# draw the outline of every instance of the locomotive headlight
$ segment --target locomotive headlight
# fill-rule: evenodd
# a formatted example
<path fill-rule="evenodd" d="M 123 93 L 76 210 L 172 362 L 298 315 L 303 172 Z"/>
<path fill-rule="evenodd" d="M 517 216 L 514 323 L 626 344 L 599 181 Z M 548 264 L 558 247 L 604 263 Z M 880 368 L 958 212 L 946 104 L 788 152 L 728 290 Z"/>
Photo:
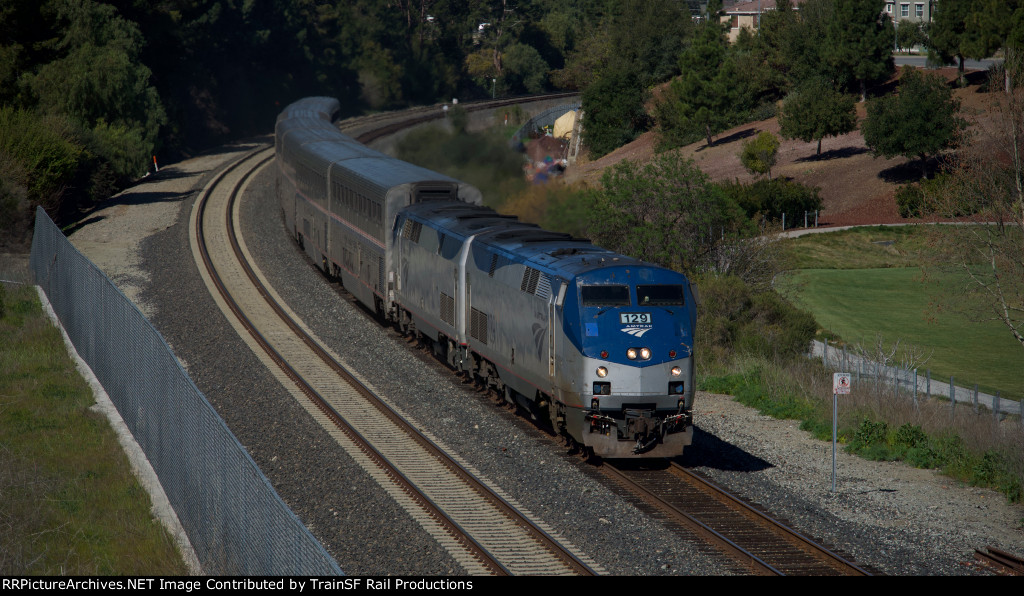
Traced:
<path fill-rule="evenodd" d="M 645 347 L 640 349 L 640 358 L 643 360 L 647 360 L 651 358 L 651 350 Z"/>
<path fill-rule="evenodd" d="M 681 368 L 677 366 L 678 367 L 673 367 L 670 372 L 673 377 L 677 377 L 681 375 L 682 374 L 682 370 Z"/>
<path fill-rule="evenodd" d="M 603 378 L 607 376 L 608 372 L 607 368 L 602 366 L 596 369 L 596 373 L 598 377 Z"/>
<path fill-rule="evenodd" d="M 635 360 L 637 357 L 637 350 L 634 348 L 629 348 L 627 351 L 627 358 L 631 360 Z"/>

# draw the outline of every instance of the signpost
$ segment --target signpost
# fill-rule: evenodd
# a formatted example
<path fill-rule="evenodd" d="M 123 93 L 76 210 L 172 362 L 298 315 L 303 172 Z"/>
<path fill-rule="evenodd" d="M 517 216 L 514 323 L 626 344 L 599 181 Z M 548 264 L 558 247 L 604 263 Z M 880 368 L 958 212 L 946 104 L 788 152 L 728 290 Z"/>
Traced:
<path fill-rule="evenodd" d="M 832 437 L 832 493 L 836 492 L 836 460 L 838 395 L 843 394 L 849 394 L 851 385 L 851 373 L 834 373 L 833 378 L 833 414 Z"/>

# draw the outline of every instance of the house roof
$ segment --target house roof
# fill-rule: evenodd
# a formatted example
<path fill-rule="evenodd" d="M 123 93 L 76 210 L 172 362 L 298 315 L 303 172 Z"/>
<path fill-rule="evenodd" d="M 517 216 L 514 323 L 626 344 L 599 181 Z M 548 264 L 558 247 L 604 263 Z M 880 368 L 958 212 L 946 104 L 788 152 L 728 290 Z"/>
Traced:
<path fill-rule="evenodd" d="M 772 10 L 776 9 L 776 0 L 750 0 L 743 2 L 739 2 L 724 10 L 726 14 L 743 14 L 756 13 L 760 11 Z M 795 7 L 802 3 L 804 0 L 791 0 L 791 5 Z"/>

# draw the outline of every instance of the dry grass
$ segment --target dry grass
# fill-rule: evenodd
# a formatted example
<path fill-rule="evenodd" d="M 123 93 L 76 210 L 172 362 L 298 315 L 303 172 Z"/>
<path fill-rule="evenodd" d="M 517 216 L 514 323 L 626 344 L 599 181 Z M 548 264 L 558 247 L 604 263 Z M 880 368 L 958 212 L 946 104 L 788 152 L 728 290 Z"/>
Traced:
<path fill-rule="evenodd" d="M 972 405 L 959 402 L 952 409 L 949 400 L 918 394 L 916 402 L 904 386 L 898 394 L 891 385 L 870 380 L 855 382 L 850 394 L 839 397 L 839 427 L 842 438 L 848 443 L 864 419 L 886 423 L 890 433 L 906 425 L 920 427 L 932 440 L 934 445 L 941 444 L 948 448 L 962 445 L 963 449 L 954 449 L 938 454 L 946 458 L 941 467 L 945 473 L 968 483 L 986 484 L 983 480 L 991 475 L 991 470 L 978 469 L 989 465 L 985 454 L 999 454 L 1006 475 L 1016 478 L 1020 484 L 1024 484 L 1024 426 L 1019 416 L 995 415 L 982 405 L 976 413 Z M 781 394 L 795 392 L 808 397 L 819 414 L 827 414 L 829 430 L 832 404 L 832 375 L 815 360 L 791 363 L 767 380 L 769 392 Z M 1005 477 L 992 488 L 1008 491 Z"/>

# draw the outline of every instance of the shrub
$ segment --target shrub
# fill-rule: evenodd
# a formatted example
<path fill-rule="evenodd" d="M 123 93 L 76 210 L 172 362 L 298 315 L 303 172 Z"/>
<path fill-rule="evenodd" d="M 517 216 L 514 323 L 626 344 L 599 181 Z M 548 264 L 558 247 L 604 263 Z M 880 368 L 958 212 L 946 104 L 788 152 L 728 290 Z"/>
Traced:
<path fill-rule="evenodd" d="M 980 205 L 970 205 L 963 202 L 955 202 L 953 208 L 942 207 L 943 201 L 939 200 L 948 192 L 952 179 L 948 174 L 938 174 L 935 178 L 922 180 L 918 183 L 907 184 L 898 188 L 895 194 L 895 198 L 901 217 L 907 218 L 923 216 L 936 213 L 948 217 L 959 217 L 973 214 Z"/>
<path fill-rule="evenodd" d="M 749 217 L 763 217 L 771 221 L 780 221 L 784 213 L 788 222 L 801 221 L 804 213 L 820 210 L 822 203 L 818 188 L 806 186 L 797 182 L 783 179 L 762 180 L 749 184 L 735 182 L 722 184 L 723 190 L 742 207 Z"/>
<path fill-rule="evenodd" d="M 812 315 L 793 306 L 781 298 L 772 290 L 758 292 L 738 278 L 731 276 L 702 276 L 697 282 L 701 292 L 701 305 L 698 322 L 698 342 L 712 349 L 712 354 L 722 355 L 732 352 L 760 356 L 769 360 L 780 359 L 785 360 L 805 355 L 817 325 Z"/>
<path fill-rule="evenodd" d="M 861 422 L 853 437 L 851 443 L 851 447 L 858 446 L 866 446 L 881 443 L 886 443 L 888 429 L 888 425 L 883 421 L 878 422 L 865 418 Z"/>
<path fill-rule="evenodd" d="M 919 185 L 915 184 L 908 184 L 899 187 L 895 194 L 895 198 L 900 216 L 906 218 L 922 216 L 923 194 Z"/>
<path fill-rule="evenodd" d="M 59 204 L 64 187 L 69 185 L 80 166 L 87 156 L 82 146 L 74 139 L 73 126 L 65 119 L 57 117 L 44 117 L 28 111 L 9 107 L 0 108 L 0 154 L 7 154 L 25 170 L 29 200 L 35 204 L 42 204 L 48 209 L 55 209 Z"/>
<path fill-rule="evenodd" d="M 743 143 L 743 147 L 740 156 L 741 161 L 745 168 L 753 174 L 766 174 L 771 179 L 771 169 L 776 163 L 778 149 L 780 144 L 779 138 L 767 131 L 762 131 L 757 137 Z"/>
<path fill-rule="evenodd" d="M 898 428 L 893 434 L 892 441 L 893 446 L 909 449 L 927 445 L 928 439 L 927 435 L 920 426 L 907 423 Z"/>

